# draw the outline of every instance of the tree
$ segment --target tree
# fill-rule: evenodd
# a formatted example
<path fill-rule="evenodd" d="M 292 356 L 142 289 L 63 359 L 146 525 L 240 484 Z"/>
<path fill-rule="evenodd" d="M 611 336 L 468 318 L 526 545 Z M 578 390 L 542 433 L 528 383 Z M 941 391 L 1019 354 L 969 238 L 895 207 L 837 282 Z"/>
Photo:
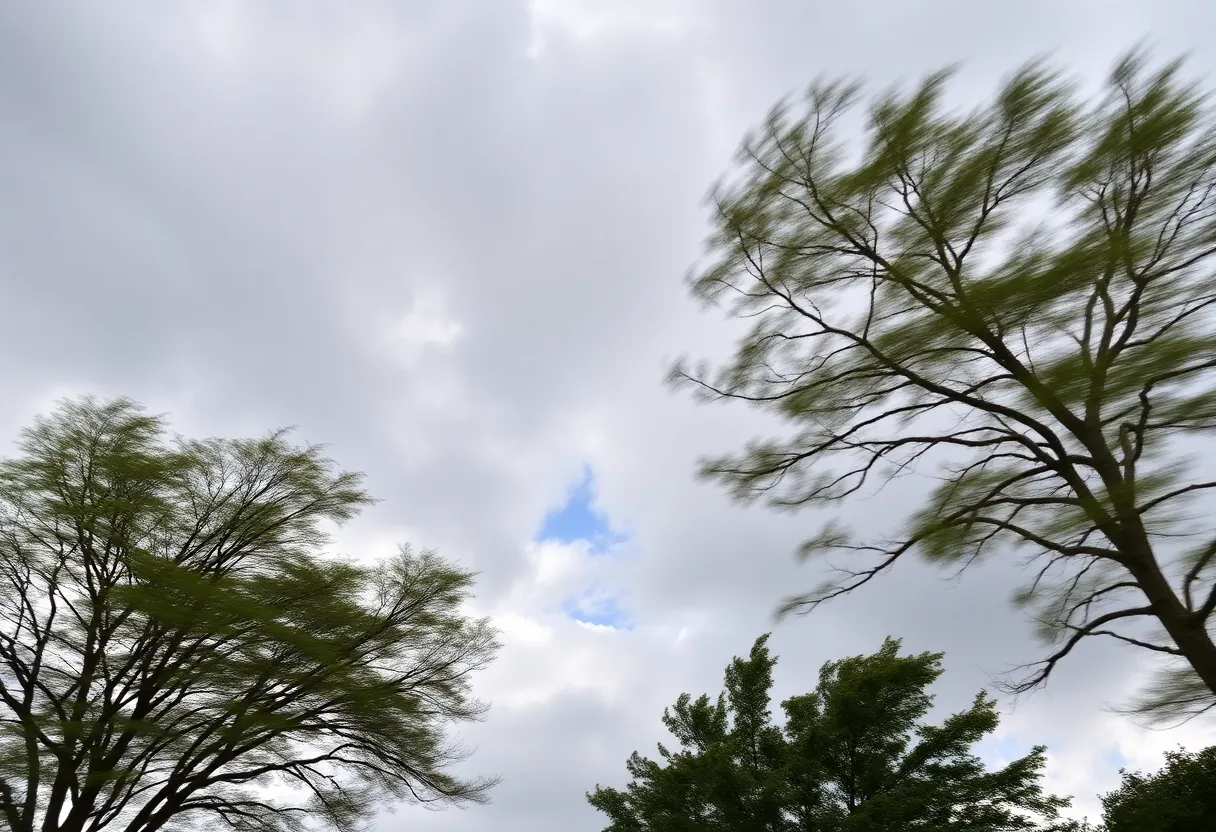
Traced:
<path fill-rule="evenodd" d="M 633 753 L 626 765 L 632 780 L 623 791 L 598 785 L 587 799 L 610 819 L 605 832 L 880 832 L 893 829 L 974 832 L 1076 829 L 1057 817 L 1069 800 L 1044 794 L 1040 781 L 1045 751 L 1041 746 L 998 771 L 987 771 L 970 749 L 999 725 L 994 700 L 981 693 L 968 709 L 932 726 L 923 721 L 934 699 L 926 690 L 942 673 L 940 652 L 901 656 L 899 640 L 887 639 L 878 653 L 825 663 L 814 691 L 783 701 L 784 725 L 774 725 L 769 708 L 776 658 L 771 656 L 764 636 L 757 640 L 747 659 L 736 658 L 726 671 L 725 690 L 715 700 L 683 694 L 662 718 L 679 745 L 673 750 L 659 744 L 660 762 Z"/>
<path fill-rule="evenodd" d="M 346 522 L 370 501 L 357 475 L 337 470 L 317 447 L 293 447 L 281 431 L 257 440 L 166 440 L 163 422 L 127 400 L 84 399 L 69 402 L 25 431 L 20 454 L 0 466 L 0 816 L 13 832 L 141 832 L 166 828 L 232 829 L 253 832 L 329 827 L 352 830 L 391 798 L 439 804 L 483 800 L 490 781 L 459 779 L 448 768 L 463 753 L 446 738 L 449 725 L 478 717 L 484 707 L 469 695 L 469 677 L 495 653 L 495 635 L 486 622 L 463 613 L 473 577 L 434 554 L 409 551 L 373 566 L 326 557 L 322 524 Z"/>
<path fill-rule="evenodd" d="M 1105 832 L 1187 832 L 1216 828 L 1216 745 L 1199 752 L 1188 753 L 1182 749 L 1166 753 L 1166 764 L 1154 775 L 1122 771 L 1122 782 L 1119 788 L 1103 797 Z"/>
<path fill-rule="evenodd" d="M 775 414 L 790 427 L 787 435 L 749 444 L 742 453 L 708 460 L 701 471 L 743 501 L 763 498 L 780 510 L 840 504 L 922 464 L 939 478 L 928 499 L 889 540 L 860 534 L 834 521 L 805 543 L 802 554 L 835 553 L 841 578 L 788 601 L 785 610 L 803 612 L 868 583 L 910 552 L 962 567 L 990 554 L 1026 550 L 1033 577 L 1014 598 L 1030 609 L 1052 651 L 1009 686 L 1020 692 L 1035 688 L 1087 636 L 1108 636 L 1167 657 L 1168 673 L 1137 707 L 1156 717 L 1192 715 L 1216 704 L 1216 648 L 1210 624 L 1216 605 L 1216 536 L 1195 513 L 1195 501 L 1216 486 L 1195 459 L 1216 426 L 1216 280 L 1216 137 L 1209 98 L 1181 79 L 1178 62 L 1153 71 L 1141 53 L 1118 62 L 1104 96 L 1091 105 L 1041 62 L 1013 74 L 991 103 L 970 113 L 953 112 L 942 103 L 948 71 L 930 76 L 912 92 L 885 94 L 870 107 L 863 148 L 841 136 L 840 122 L 862 98 L 858 84 L 813 83 L 803 114 L 782 103 L 741 150 L 738 170 L 713 191 L 716 220 L 707 262 L 689 276 L 693 295 L 753 321 L 731 360 L 716 370 L 677 363 L 671 379 L 710 400 L 740 400 Z"/>

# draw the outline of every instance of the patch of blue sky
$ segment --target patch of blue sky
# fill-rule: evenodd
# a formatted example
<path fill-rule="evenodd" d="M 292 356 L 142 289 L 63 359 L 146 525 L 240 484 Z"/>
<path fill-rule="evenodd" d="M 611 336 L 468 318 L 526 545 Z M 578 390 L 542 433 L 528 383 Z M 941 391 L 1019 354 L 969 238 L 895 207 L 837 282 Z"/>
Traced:
<path fill-rule="evenodd" d="M 1101 755 L 1103 763 L 1114 769 L 1120 769 L 1124 768 L 1128 765 L 1128 761 L 1119 748 L 1115 747 L 1111 747 L 1104 750 Z"/>
<path fill-rule="evenodd" d="M 629 616 L 620 606 L 618 600 L 615 596 L 589 592 L 582 596 L 568 599 L 563 605 L 563 611 L 569 618 L 589 625 L 604 626 L 619 630 L 632 630 L 633 623 Z"/>
<path fill-rule="evenodd" d="M 593 554 L 602 554 L 615 545 L 627 540 L 627 536 L 613 529 L 609 517 L 595 507 L 595 483 L 593 469 L 589 465 L 584 467 L 582 479 L 569 493 L 564 503 L 546 515 L 535 538 L 539 542 L 553 541 L 568 544 L 585 541 Z"/>
<path fill-rule="evenodd" d="M 980 741 L 976 749 L 980 757 L 989 761 L 999 760 L 1008 763 L 1025 755 L 1030 752 L 1031 747 L 1023 742 L 1015 735 L 1008 734 L 998 737 L 989 736 Z"/>

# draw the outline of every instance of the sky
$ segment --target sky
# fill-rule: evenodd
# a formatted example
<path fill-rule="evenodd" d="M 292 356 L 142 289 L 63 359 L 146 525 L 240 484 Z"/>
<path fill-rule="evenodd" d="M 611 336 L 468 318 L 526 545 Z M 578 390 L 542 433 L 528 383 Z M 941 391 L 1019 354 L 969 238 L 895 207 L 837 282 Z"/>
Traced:
<path fill-rule="evenodd" d="M 663 740 L 660 712 L 682 692 L 717 692 L 725 665 L 772 628 L 779 698 L 811 687 L 821 662 L 876 649 L 892 633 L 910 650 L 946 651 L 936 714 L 962 709 L 998 673 L 1040 655 L 1028 623 L 1006 603 L 1017 574 L 996 562 L 956 579 L 910 561 L 865 592 L 805 617 L 773 621 L 779 599 L 820 579 L 791 555 L 820 519 L 741 508 L 692 475 L 699 455 L 734 450 L 769 426 L 746 408 L 703 408 L 661 384 L 677 355 L 725 356 L 739 330 L 688 298 L 683 281 L 708 231 L 704 196 L 743 136 L 779 98 L 821 75 L 862 75 L 885 87 L 961 61 L 953 101 L 974 104 L 1025 59 L 1048 53 L 1083 80 L 1098 81 L 1121 52 L 1146 38 L 1167 56 L 1190 50 L 1192 71 L 1211 76 L 1216 9 L 1202 0 L 1028 0 L 1015 4 L 956 0 L 817 2 L 806 0 L 212 0 L 73 2 L 41 0 L 0 8 L 0 437 L 9 437 L 65 395 L 133 396 L 191 435 L 251 436 L 292 424 L 301 440 L 326 443 L 342 466 L 363 471 L 380 503 L 336 534 L 335 548 L 370 561 L 405 543 L 436 549 L 480 574 L 475 607 L 499 626 L 504 649 L 476 686 L 493 707 L 485 722 L 462 729 L 472 772 L 504 775 L 490 805 L 437 813 L 409 806 L 381 817 L 377 831 L 570 832 L 603 828 L 583 796 L 597 784 L 623 786 L 625 757 Z M 1144 680 L 1144 658 L 1115 646 L 1090 644 L 1062 666 L 1047 689 L 1016 703 L 1002 698 L 1002 728 L 981 750 L 994 766 L 1041 743 L 1050 747 L 1048 784 L 1095 817 L 1096 795 L 1117 785 L 1119 765 L 1156 768 L 1165 748 L 1216 741 L 1212 725 L 1146 732 L 1112 711 Z M 925 484 L 902 481 L 859 510 L 891 522 L 913 507 Z"/>

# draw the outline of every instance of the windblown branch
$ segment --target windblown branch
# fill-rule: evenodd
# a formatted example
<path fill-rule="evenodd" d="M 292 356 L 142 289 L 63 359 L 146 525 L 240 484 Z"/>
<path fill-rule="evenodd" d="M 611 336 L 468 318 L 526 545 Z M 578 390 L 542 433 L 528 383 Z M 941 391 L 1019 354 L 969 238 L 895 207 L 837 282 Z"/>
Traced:
<path fill-rule="evenodd" d="M 319 521 L 343 522 L 370 501 L 355 475 L 335 471 L 316 447 L 292 448 L 281 431 L 261 440 L 163 443 L 160 420 L 143 415 L 132 403 L 70 402 L 26 433 L 23 456 L 0 464 L 0 658 L 0 751 L 0 813 L 16 832 L 152 831 L 185 814 L 236 829 L 288 830 L 306 815 L 348 830 L 388 799 L 450 803 L 483 800 L 492 781 L 459 779 L 447 771 L 465 752 L 445 739 L 446 725 L 479 717 L 485 707 L 469 695 L 469 677 L 490 660 L 497 646 L 491 627 L 460 612 L 473 578 L 431 554 L 402 550 L 398 557 L 371 568 L 320 557 L 325 540 Z M 294 798 L 271 800 L 265 791 L 276 778 L 298 787 Z"/>
<path fill-rule="evenodd" d="M 678 365 L 671 378 L 710 400 L 736 400 L 777 413 L 795 429 L 789 437 L 752 444 L 742 454 L 706 461 L 701 472 L 746 501 L 761 497 L 778 510 L 839 503 L 933 464 L 939 481 L 927 503 L 887 545 L 857 544 L 850 534 L 829 534 L 803 548 L 870 562 L 837 570 L 843 578 L 788 602 L 783 609 L 808 611 L 824 601 L 857 590 L 911 551 L 965 566 L 984 554 L 1020 545 L 1050 559 L 1022 596 L 1047 612 L 1089 598 L 1066 615 L 1044 614 L 1045 636 L 1064 638 L 1065 649 L 1042 663 L 1027 684 L 1039 685 L 1084 636 L 1103 635 L 1152 652 L 1182 656 L 1216 696 L 1216 646 L 1206 624 L 1216 608 L 1216 584 L 1207 584 L 1216 556 L 1209 548 L 1172 569 L 1168 536 L 1191 533 L 1177 521 L 1214 483 L 1188 478 L 1186 438 L 1216 432 L 1216 299 L 1210 278 L 1216 251 L 1216 131 L 1213 113 L 1192 88 L 1177 81 L 1177 64 L 1147 76 L 1142 56 L 1131 55 L 1116 67 L 1107 100 L 1083 107 L 1058 77 L 1032 65 L 1011 79 L 989 108 L 962 117 L 940 106 L 943 76 L 933 76 L 909 97 L 887 96 L 873 106 L 864 157 L 848 167 L 835 123 L 855 98 L 838 85 L 813 87 L 801 119 L 779 107 L 741 154 L 742 174 L 713 193 L 718 228 L 709 243 L 714 259 L 690 279 L 694 294 L 710 304 L 729 297 L 733 313 L 754 323 L 731 361 L 715 374 Z M 1093 563 L 1111 572 L 1104 581 L 1139 595 L 1148 604 L 1121 607 L 1121 593 L 1092 592 Z M 1050 201 L 1052 228 L 1020 228 L 1023 209 L 1037 198 Z M 1164 626 L 1172 645 L 1146 640 L 1125 626 L 1147 616 Z"/>

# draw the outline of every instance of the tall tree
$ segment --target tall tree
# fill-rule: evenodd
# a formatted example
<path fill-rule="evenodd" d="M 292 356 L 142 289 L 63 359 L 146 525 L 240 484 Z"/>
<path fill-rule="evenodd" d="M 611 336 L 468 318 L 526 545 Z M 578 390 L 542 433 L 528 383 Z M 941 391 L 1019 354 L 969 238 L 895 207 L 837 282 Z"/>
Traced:
<path fill-rule="evenodd" d="M 1187 752 L 1181 749 L 1167 753 L 1165 766 L 1154 775 L 1123 771 L 1121 787 L 1101 798 L 1104 809 L 1104 832 L 1194 832 L 1216 828 L 1216 745 L 1199 752 Z"/>
<path fill-rule="evenodd" d="M 716 370 L 679 363 L 671 376 L 710 400 L 740 400 L 776 414 L 790 426 L 787 434 L 705 463 L 702 473 L 744 500 L 762 498 L 784 510 L 844 502 L 920 464 L 938 476 L 929 498 L 892 539 L 877 539 L 832 522 L 803 547 L 803 554 L 834 553 L 844 577 L 788 601 L 785 609 L 803 611 L 865 585 L 910 552 L 961 566 L 1018 548 L 1029 551 L 1033 577 L 1014 597 L 1030 608 L 1052 650 L 1012 686 L 1019 691 L 1034 688 L 1087 636 L 1108 636 L 1170 658 L 1170 671 L 1139 706 L 1155 716 L 1190 715 L 1216 704 L 1216 648 L 1210 623 L 1216 606 L 1216 537 L 1194 507 L 1216 484 L 1195 458 L 1216 428 L 1216 279 L 1216 135 L 1209 98 L 1181 76 L 1178 62 L 1156 69 L 1136 53 L 1117 63 L 1104 96 L 1090 104 L 1041 62 L 1017 71 L 988 105 L 964 114 L 942 104 L 949 72 L 935 73 L 909 94 L 891 92 L 872 103 L 863 143 L 841 133 L 841 121 L 861 99 L 859 86 L 842 82 L 812 84 L 804 113 L 781 104 L 741 150 L 739 169 L 715 189 L 716 224 L 707 264 L 689 277 L 693 294 L 754 322 L 731 361 Z"/>
<path fill-rule="evenodd" d="M 25 432 L 20 455 L 0 465 L 0 816 L 13 832 L 142 832 L 169 827 L 272 832 L 326 825 L 348 831 L 394 799 L 455 803 L 484 799 L 490 781 L 458 779 L 448 768 L 462 753 L 446 737 L 449 725 L 478 717 L 484 707 L 469 695 L 469 676 L 493 657 L 496 638 L 487 623 L 462 611 L 473 577 L 436 556 L 403 548 L 394 559 L 366 566 L 325 556 L 323 523 L 345 522 L 370 501 L 357 475 L 337 470 L 317 447 L 294 447 L 281 431 L 257 440 L 166 440 L 163 423 L 127 400 L 103 402 L 86 398 L 65 404 Z"/>
<path fill-rule="evenodd" d="M 1039 747 L 1000 770 L 988 771 L 972 752 L 973 745 L 998 727 L 994 701 L 981 693 L 969 708 L 934 726 L 923 722 L 934 699 L 926 690 L 941 675 L 941 654 L 900 655 L 900 642 L 889 638 L 877 653 L 825 663 L 814 691 L 783 701 L 784 725 L 775 725 L 769 708 L 775 660 L 761 637 L 746 659 L 736 658 L 726 671 L 725 690 L 715 700 L 683 694 L 662 718 L 679 747 L 658 746 L 660 762 L 633 753 L 626 765 L 632 779 L 624 790 L 598 786 L 587 799 L 610 819 L 605 832 L 871 832 L 930 829 L 940 832 L 1000 832 L 1078 828 L 1058 815 L 1069 801 L 1045 794 L 1040 783 L 1045 750 Z"/>

